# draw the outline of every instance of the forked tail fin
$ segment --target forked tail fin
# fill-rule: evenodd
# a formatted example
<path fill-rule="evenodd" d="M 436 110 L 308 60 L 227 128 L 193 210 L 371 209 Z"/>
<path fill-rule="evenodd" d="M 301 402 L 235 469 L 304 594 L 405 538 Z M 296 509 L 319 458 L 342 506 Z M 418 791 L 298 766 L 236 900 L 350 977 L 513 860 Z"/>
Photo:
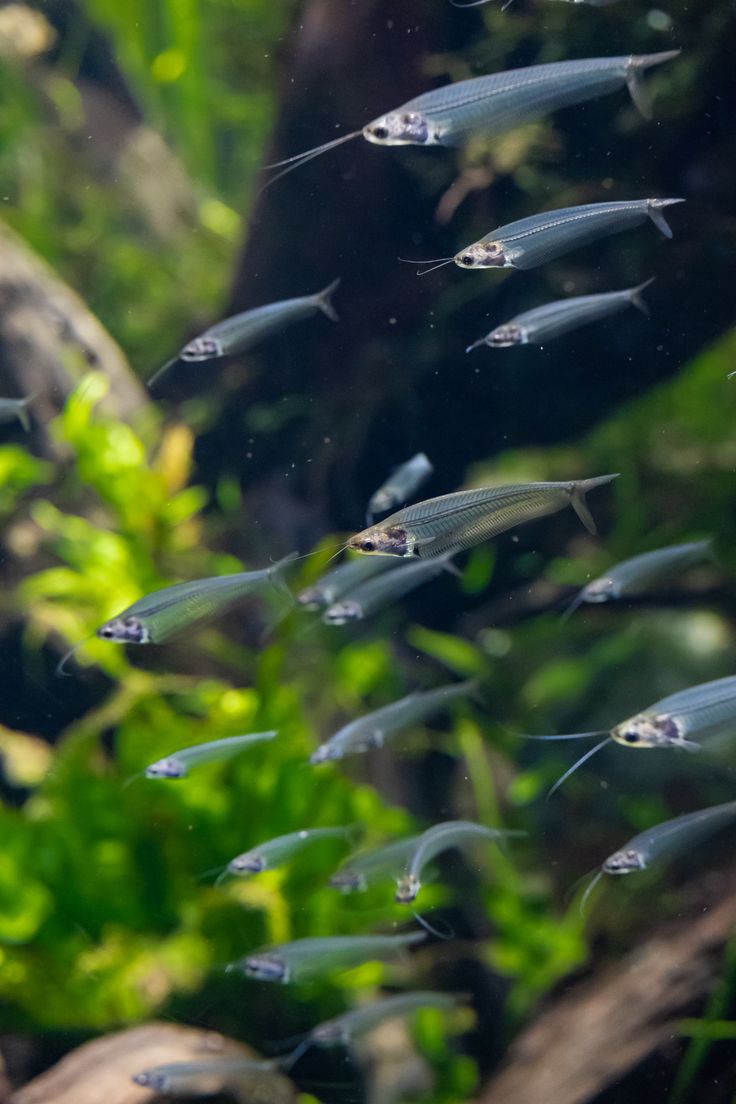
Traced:
<path fill-rule="evenodd" d="M 648 305 L 641 295 L 641 293 L 655 281 L 654 277 L 629 290 L 629 297 L 632 304 L 646 316 L 649 317 L 651 312 Z"/>
<path fill-rule="evenodd" d="M 648 199 L 648 212 L 649 216 L 660 231 L 664 236 L 671 239 L 673 237 L 673 233 L 662 212 L 665 207 L 686 201 L 682 198 L 658 199 Z"/>
<path fill-rule="evenodd" d="M 597 529 L 594 520 L 586 502 L 586 495 L 589 491 L 606 484 L 617 478 L 620 473 L 615 473 L 584 480 L 576 481 L 571 484 L 570 497 L 573 508 L 588 532 L 596 535 Z"/>
<path fill-rule="evenodd" d="M 315 303 L 319 308 L 332 322 L 339 322 L 339 316 L 336 311 L 332 302 L 332 296 L 339 286 L 342 279 L 338 277 L 315 296 Z"/>
<path fill-rule="evenodd" d="M 626 79 L 626 84 L 632 100 L 637 109 L 645 118 L 650 119 L 653 114 L 650 96 L 641 79 L 641 75 L 643 71 L 679 56 L 681 50 L 674 50 L 648 55 L 635 55 L 630 59 Z"/>

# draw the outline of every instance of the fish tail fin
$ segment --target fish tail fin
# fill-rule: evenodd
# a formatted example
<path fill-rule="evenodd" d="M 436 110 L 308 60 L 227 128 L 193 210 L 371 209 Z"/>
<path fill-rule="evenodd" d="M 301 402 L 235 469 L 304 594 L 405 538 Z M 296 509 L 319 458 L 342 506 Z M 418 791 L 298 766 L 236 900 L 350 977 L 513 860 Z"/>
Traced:
<path fill-rule="evenodd" d="M 35 393 L 19 401 L 16 412 L 17 417 L 20 424 L 27 433 L 31 431 L 31 426 L 28 408 L 31 402 L 37 397 L 37 393 Z"/>
<path fill-rule="evenodd" d="M 630 290 L 629 295 L 631 303 L 646 316 L 649 317 L 651 312 L 647 303 L 642 297 L 641 293 L 654 282 L 655 278 L 653 277 Z"/>
<path fill-rule="evenodd" d="M 680 55 L 680 50 L 674 50 L 648 55 L 638 55 L 632 56 L 629 62 L 626 78 L 626 85 L 632 100 L 637 109 L 645 118 L 650 119 L 653 114 L 651 98 L 641 79 L 641 75 L 643 71 Z"/>
<path fill-rule="evenodd" d="M 597 487 L 609 483 L 621 473 L 614 473 L 598 477 L 577 481 L 571 484 L 570 497 L 573 508 L 588 532 L 594 535 L 597 531 L 596 525 L 586 501 L 586 494 Z"/>
<path fill-rule="evenodd" d="M 685 202 L 684 198 L 672 198 L 670 199 L 649 199 L 647 213 L 657 227 L 664 236 L 671 239 L 673 237 L 673 233 L 662 212 L 663 208 L 670 205 Z"/>
<path fill-rule="evenodd" d="M 180 358 L 178 356 L 168 360 L 161 368 L 160 367 L 148 381 L 147 386 L 150 388 L 154 388 L 175 364 L 177 364 Z"/>
<path fill-rule="evenodd" d="M 332 297 L 342 281 L 339 276 L 315 296 L 315 303 L 319 308 L 332 322 L 339 322 L 339 316 L 336 311 L 332 302 Z"/>

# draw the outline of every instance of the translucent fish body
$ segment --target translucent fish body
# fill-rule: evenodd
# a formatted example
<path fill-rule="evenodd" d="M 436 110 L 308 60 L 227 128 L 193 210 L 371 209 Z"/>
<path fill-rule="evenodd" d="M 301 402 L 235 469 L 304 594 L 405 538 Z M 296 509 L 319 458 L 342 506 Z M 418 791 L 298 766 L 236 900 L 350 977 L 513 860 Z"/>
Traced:
<path fill-rule="evenodd" d="M 475 690 L 478 685 L 473 681 L 452 684 L 429 691 L 413 693 L 391 704 L 355 720 L 341 729 L 326 742 L 319 746 L 309 759 L 312 764 L 339 759 L 349 754 L 364 752 L 372 748 L 382 746 L 387 738 L 408 726 L 424 720 L 453 702 L 464 698 Z"/>
<path fill-rule="evenodd" d="M 736 675 L 697 685 L 669 696 L 618 725 L 611 732 L 612 739 L 629 747 L 655 748 L 680 746 L 694 751 L 706 741 L 711 745 L 722 737 L 736 735 Z"/>
<path fill-rule="evenodd" d="M 579 593 L 576 603 L 600 603 L 646 592 L 662 579 L 676 572 L 684 570 L 712 555 L 712 541 L 708 539 L 700 541 L 669 546 L 632 557 L 611 568 L 607 573 L 591 581 Z"/>
<path fill-rule="evenodd" d="M 626 874 L 672 858 L 711 835 L 734 822 L 736 818 L 736 800 L 674 818 L 644 831 L 631 839 L 625 846 L 607 858 L 602 867 L 603 872 L 610 874 Z"/>
<path fill-rule="evenodd" d="M 340 600 L 330 605 L 323 614 L 322 620 L 327 624 L 340 625 L 363 619 L 394 603 L 413 590 L 438 576 L 444 571 L 454 571 L 451 562 L 452 552 L 429 560 L 398 565 L 346 592 Z"/>
<path fill-rule="evenodd" d="M 397 468 L 378 490 L 371 496 L 368 506 L 369 517 L 379 513 L 383 513 L 409 500 L 415 492 L 432 473 L 434 469 L 430 461 L 424 453 L 418 453 L 408 461 Z"/>
<path fill-rule="evenodd" d="M 365 891 L 371 886 L 381 881 L 394 878 L 404 869 L 406 862 L 416 846 L 419 836 L 415 835 L 394 841 L 377 849 L 360 852 L 353 855 L 332 875 L 329 882 L 330 886 L 345 893 Z"/>
<path fill-rule="evenodd" d="M 185 777 L 193 767 L 213 762 L 226 761 L 252 745 L 271 740 L 277 736 L 277 732 L 273 730 L 264 732 L 228 737 L 181 749 L 147 767 L 144 773 L 147 778 L 164 778 L 175 779 Z"/>
<path fill-rule="evenodd" d="M 326 574 L 315 583 L 298 594 L 297 599 L 298 604 L 307 609 L 323 609 L 338 601 L 341 597 L 376 575 L 391 567 L 391 563 L 378 559 L 370 560 L 364 557 L 348 559 Z"/>
<path fill-rule="evenodd" d="M 469 548 L 520 524 L 555 513 L 571 504 L 589 532 L 596 532 L 595 524 L 585 501 L 588 492 L 613 480 L 616 476 L 612 474 L 579 481 L 519 484 L 462 491 L 421 502 L 398 511 L 379 523 L 350 538 L 348 545 L 351 549 L 368 554 L 429 558 Z"/>
<path fill-rule="evenodd" d="M 395 898 L 398 903 L 412 903 L 416 898 L 421 887 L 421 875 L 424 867 L 443 851 L 453 848 L 461 848 L 480 840 L 496 842 L 508 833 L 468 821 L 446 821 L 435 825 L 419 836 L 415 849 L 410 856 L 404 873 L 398 882 Z"/>
<path fill-rule="evenodd" d="M 328 839 L 346 839 L 350 829 L 339 827 L 333 828 L 323 828 L 305 829 L 280 836 L 265 842 L 250 850 L 235 857 L 228 865 L 227 871 L 234 875 L 260 872 L 277 867 L 290 860 L 315 842 Z"/>
<path fill-rule="evenodd" d="M 437 1008 L 444 1011 L 449 1011 L 457 1006 L 457 999 L 449 994 L 427 991 L 415 991 L 408 993 L 403 993 L 364 1005 L 319 1025 L 310 1032 L 309 1040 L 313 1045 L 327 1046 L 350 1043 L 354 1039 L 367 1033 L 384 1023 L 390 1020 L 409 1016 L 424 1008 Z"/>
<path fill-rule="evenodd" d="M 234 968 L 242 968 L 246 975 L 259 980 L 279 982 L 285 984 L 300 981 L 337 969 L 346 969 L 364 962 L 388 960 L 413 945 L 423 941 L 426 937 L 424 932 L 413 932 L 404 935 L 386 936 L 346 936 L 302 939 L 266 950 L 247 957 Z"/>
<path fill-rule="evenodd" d="M 651 218 L 665 236 L 672 237 L 672 232 L 662 213 L 662 208 L 684 201 L 680 199 L 643 199 L 636 200 L 589 204 L 546 212 L 528 217 L 495 229 L 476 242 L 457 253 L 453 260 L 459 267 L 470 269 L 511 267 L 524 270 L 536 267 L 581 246 L 636 226 Z"/>

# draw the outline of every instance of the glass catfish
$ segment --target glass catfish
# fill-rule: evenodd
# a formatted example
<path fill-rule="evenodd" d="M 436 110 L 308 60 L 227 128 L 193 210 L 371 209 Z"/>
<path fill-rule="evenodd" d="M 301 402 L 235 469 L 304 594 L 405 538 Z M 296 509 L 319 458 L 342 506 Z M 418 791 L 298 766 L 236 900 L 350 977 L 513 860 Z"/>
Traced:
<path fill-rule="evenodd" d="M 283 169 L 272 180 L 322 154 L 362 135 L 370 143 L 386 146 L 455 146 L 474 135 L 499 135 L 560 108 L 577 104 L 626 87 L 638 109 L 648 118 L 652 111 L 640 78 L 643 71 L 679 56 L 678 49 L 647 55 L 629 55 L 548 63 L 458 81 L 422 94 L 371 121 L 362 128 L 270 166 Z"/>
<path fill-rule="evenodd" d="M 621 562 L 584 586 L 579 592 L 566 613 L 570 614 L 583 603 L 598 604 L 644 593 L 663 578 L 712 557 L 712 539 L 676 544 L 644 553 Z"/>
<path fill-rule="evenodd" d="M 618 724 L 609 731 L 596 731 L 572 734 L 525 737 L 531 739 L 545 741 L 582 739 L 600 737 L 605 737 L 572 765 L 552 787 L 549 796 L 581 765 L 612 741 L 631 748 L 678 748 L 690 751 L 700 751 L 705 741 L 711 747 L 717 747 L 720 741 L 736 735 L 736 675 L 723 678 L 700 684 L 670 695 Z"/>
<path fill-rule="evenodd" d="M 376 558 L 371 560 L 365 557 L 353 557 L 341 563 L 323 576 L 314 584 L 301 591 L 297 596 L 297 603 L 302 607 L 309 610 L 324 609 L 352 590 L 375 575 L 392 567 L 392 562 Z"/>
<path fill-rule="evenodd" d="M 304 829 L 276 837 L 256 846 L 249 851 L 239 854 L 228 863 L 225 873 L 235 875 L 255 874 L 278 867 L 291 860 L 294 856 L 314 843 L 323 840 L 347 840 L 353 830 L 348 827 L 320 827 L 311 829 Z"/>
<path fill-rule="evenodd" d="M 347 593 L 343 598 L 329 606 L 322 615 L 322 619 L 326 624 L 339 625 L 361 620 L 398 600 L 408 593 L 446 571 L 459 576 L 457 568 L 451 563 L 454 549 L 446 554 L 430 559 L 396 565 L 390 570 L 368 580 Z"/>
<path fill-rule="evenodd" d="M 393 878 L 404 868 L 420 837 L 415 835 L 393 841 L 378 848 L 362 851 L 350 856 L 343 865 L 336 870 L 329 880 L 330 887 L 346 893 L 363 892 L 376 883 Z"/>
<path fill-rule="evenodd" d="M 21 427 L 28 433 L 31 429 L 31 425 L 28 410 L 29 406 L 36 396 L 32 395 L 24 398 L 0 398 L 0 424 L 4 424 L 16 420 L 20 423 Z"/>
<path fill-rule="evenodd" d="M 424 867 L 443 851 L 453 848 L 463 848 L 480 839 L 495 842 L 510 835 L 521 834 L 488 827 L 471 821 L 456 820 L 442 822 L 434 825 L 419 836 L 416 845 L 409 858 L 403 875 L 397 880 L 395 899 L 397 903 L 407 904 L 415 901 L 421 888 L 421 875 Z"/>
<path fill-rule="evenodd" d="M 208 1060 L 172 1062 L 153 1067 L 134 1075 L 132 1079 L 135 1084 L 151 1089 L 154 1093 L 175 1096 L 205 1096 L 217 1094 L 227 1090 L 229 1083 L 242 1088 L 255 1078 L 260 1085 L 264 1075 L 280 1073 L 280 1064 L 276 1061 L 241 1058 L 212 1058 Z"/>
<path fill-rule="evenodd" d="M 393 1019 L 408 1017 L 425 1008 L 434 1008 L 449 1012 L 457 1007 L 461 998 L 448 993 L 417 990 L 398 994 L 365 1004 L 318 1025 L 309 1033 L 302 1050 L 311 1045 L 325 1047 L 341 1045 L 348 1046 L 357 1038 L 373 1030 L 382 1024 Z"/>
<path fill-rule="evenodd" d="M 542 212 L 494 229 L 480 239 L 439 264 L 429 263 L 435 268 L 451 261 L 463 269 L 511 268 L 523 270 L 532 269 L 577 248 L 641 224 L 650 218 L 665 237 L 672 238 L 672 232 L 662 212 L 665 207 L 685 201 L 679 198 L 643 199 L 588 204 Z"/>
<path fill-rule="evenodd" d="M 364 935 L 306 938 L 257 952 L 236 963 L 229 965 L 228 970 L 241 969 L 248 977 L 285 984 L 301 981 L 334 970 L 347 969 L 366 962 L 387 960 L 394 957 L 411 946 L 423 941 L 426 937 L 424 931 L 395 935 Z"/>
<path fill-rule="evenodd" d="M 184 748 L 174 752 L 148 766 L 143 773 L 146 778 L 180 779 L 187 776 L 191 768 L 208 763 L 222 761 L 232 758 L 249 746 L 274 739 L 277 735 L 277 730 L 227 737 Z"/>
<path fill-rule="evenodd" d="M 732 823 L 736 820 L 736 800 L 670 819 L 638 834 L 622 847 L 607 858 L 588 886 L 581 901 L 581 914 L 591 893 L 603 874 L 623 875 L 647 869 L 653 865 L 673 858 Z"/>
<path fill-rule="evenodd" d="M 586 493 L 617 478 L 616 473 L 578 481 L 514 484 L 460 491 L 418 503 L 405 508 L 350 538 L 347 543 L 348 548 L 366 554 L 430 558 L 470 548 L 522 523 L 553 514 L 571 505 L 588 531 L 595 534 L 596 527 L 586 503 Z"/>
<path fill-rule="evenodd" d="M 367 519 L 369 524 L 375 514 L 383 513 L 408 501 L 433 472 L 433 466 L 426 455 L 421 451 L 397 468 L 371 497 L 368 504 Z"/>
<path fill-rule="evenodd" d="M 651 279 L 635 287 L 619 291 L 575 297 L 555 301 L 522 313 L 495 328 L 484 337 L 467 347 L 466 353 L 484 345 L 494 349 L 529 344 L 542 345 L 575 329 L 626 310 L 630 306 L 635 306 L 645 314 L 649 314 L 647 306 L 641 297 L 641 292 L 652 283 Z"/>
<path fill-rule="evenodd" d="M 207 362 L 242 353 L 264 339 L 300 321 L 320 312 L 336 323 L 339 319 L 332 303 L 332 297 L 340 283 L 339 277 L 322 290 L 314 294 L 267 304 L 232 316 L 217 323 L 187 343 L 175 357 L 159 369 L 149 381 L 149 386 L 155 386 L 167 371 L 180 361 L 189 362 Z"/>
<path fill-rule="evenodd" d="M 213 617 L 247 594 L 262 593 L 272 586 L 293 601 L 291 594 L 281 576 L 285 567 L 294 560 L 296 554 L 291 554 L 271 566 L 259 570 L 219 576 L 177 584 L 148 594 L 96 630 L 96 635 L 102 639 L 122 644 L 159 644 L 193 624 Z"/>
<path fill-rule="evenodd" d="M 477 690 L 478 684 L 476 680 L 451 684 L 431 690 L 414 692 L 401 699 L 350 722 L 317 748 L 310 758 L 310 763 L 315 764 L 340 759 L 349 754 L 361 753 L 370 749 L 383 746 L 386 738 L 411 725 L 423 721 L 453 702 L 462 699 Z"/>

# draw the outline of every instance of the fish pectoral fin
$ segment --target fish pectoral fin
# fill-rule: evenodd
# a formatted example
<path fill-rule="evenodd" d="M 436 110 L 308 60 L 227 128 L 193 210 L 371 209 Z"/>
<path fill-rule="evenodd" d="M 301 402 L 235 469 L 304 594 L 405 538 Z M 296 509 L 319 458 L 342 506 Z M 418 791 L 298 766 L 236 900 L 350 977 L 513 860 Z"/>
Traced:
<path fill-rule="evenodd" d="M 585 491 L 581 488 L 579 484 L 575 484 L 571 496 L 571 504 L 577 515 L 588 532 L 594 536 L 597 532 L 597 528 L 595 522 L 587 504 L 585 497 Z"/>

